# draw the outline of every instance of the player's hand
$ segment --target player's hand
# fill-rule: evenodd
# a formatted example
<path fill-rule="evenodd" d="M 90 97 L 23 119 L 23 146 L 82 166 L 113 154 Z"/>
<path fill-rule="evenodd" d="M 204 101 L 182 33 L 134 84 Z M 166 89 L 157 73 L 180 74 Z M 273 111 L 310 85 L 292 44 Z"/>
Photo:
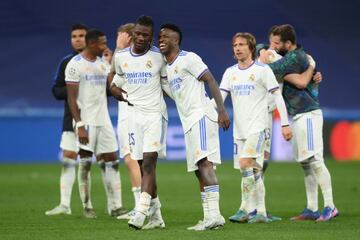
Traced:
<path fill-rule="evenodd" d="M 228 115 L 226 111 L 227 110 L 223 110 L 218 113 L 218 121 L 219 127 L 223 128 L 224 132 L 225 131 L 230 127 L 230 120 Z"/>
<path fill-rule="evenodd" d="M 281 130 L 282 132 L 282 134 L 285 140 L 288 141 L 293 137 L 292 131 L 290 127 L 291 126 L 283 126 Z"/>
<path fill-rule="evenodd" d="M 128 100 L 123 96 L 127 94 L 127 92 L 121 88 L 115 87 L 117 86 L 112 86 L 110 90 L 111 90 L 111 92 L 115 99 L 119 101 L 128 102 Z"/>
<path fill-rule="evenodd" d="M 264 49 L 260 51 L 260 54 L 259 58 L 260 62 L 265 63 L 263 64 L 267 64 L 271 63 L 271 60 L 274 59 L 275 56 L 274 55 L 271 51 L 268 51 Z"/>
<path fill-rule="evenodd" d="M 80 127 L 77 128 L 79 141 L 80 143 L 86 145 L 89 141 L 88 134 L 84 126 Z"/>
<path fill-rule="evenodd" d="M 313 81 L 318 84 L 322 81 L 322 76 L 321 72 L 316 72 L 313 77 Z"/>

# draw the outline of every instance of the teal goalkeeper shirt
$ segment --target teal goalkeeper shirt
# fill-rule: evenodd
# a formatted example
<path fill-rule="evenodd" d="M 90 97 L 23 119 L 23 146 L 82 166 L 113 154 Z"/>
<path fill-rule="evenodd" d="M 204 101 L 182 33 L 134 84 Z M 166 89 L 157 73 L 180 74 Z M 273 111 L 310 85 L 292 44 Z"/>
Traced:
<path fill-rule="evenodd" d="M 284 81 L 283 88 L 283 95 L 286 105 L 288 113 L 292 116 L 298 114 L 320 109 L 320 106 L 318 98 L 318 84 L 311 80 L 305 89 L 300 89 L 288 82 Z M 295 73 L 301 74 L 309 67 L 309 63 L 305 52 L 302 47 L 298 46 L 296 50 L 288 52 L 282 59 L 268 65 L 273 71 L 278 81 L 282 82 L 285 75 Z"/>

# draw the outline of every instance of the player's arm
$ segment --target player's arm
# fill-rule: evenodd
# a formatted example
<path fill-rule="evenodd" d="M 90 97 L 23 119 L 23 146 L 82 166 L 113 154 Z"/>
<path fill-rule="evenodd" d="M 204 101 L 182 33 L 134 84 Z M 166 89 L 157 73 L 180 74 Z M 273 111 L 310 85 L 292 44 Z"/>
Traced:
<path fill-rule="evenodd" d="M 284 78 L 284 76 L 288 74 L 294 73 L 297 71 L 295 70 L 298 63 L 298 59 L 295 57 L 290 53 L 290 54 L 285 55 L 284 57 L 279 60 L 269 64 L 268 65 L 271 69 L 276 77 L 277 81 L 279 82 L 283 82 Z"/>
<path fill-rule="evenodd" d="M 275 75 L 273 73 L 270 69 L 270 68 L 266 67 L 265 72 L 265 78 L 264 78 L 266 85 L 266 87 L 270 93 L 274 96 L 274 98 L 278 112 L 279 112 L 281 120 L 281 127 L 282 134 L 285 140 L 289 141 L 292 137 L 292 131 L 289 125 L 288 114 L 286 108 L 286 106 L 283 98 L 278 84 L 276 81 Z"/>
<path fill-rule="evenodd" d="M 128 102 L 128 100 L 124 98 L 124 95 L 122 95 L 127 93 L 126 91 L 122 89 L 122 86 L 126 83 L 125 78 L 117 74 L 115 74 L 113 78 L 110 86 L 110 90 L 112 95 L 115 99 L 119 101 L 123 101 L 128 103 L 128 105 L 132 106 L 132 104 Z"/>
<path fill-rule="evenodd" d="M 174 97 L 171 90 L 170 86 L 167 80 L 167 77 L 161 77 L 161 85 L 164 95 L 171 98 L 172 99 L 174 99 Z"/>
<path fill-rule="evenodd" d="M 314 68 L 311 66 L 309 66 L 307 70 L 301 74 L 289 74 L 285 76 L 284 75 L 284 80 L 292 84 L 298 88 L 301 89 L 305 89 L 312 79 L 313 78 Z"/>
<path fill-rule="evenodd" d="M 77 134 L 79 138 L 79 142 L 82 144 L 87 144 L 89 141 L 87 131 L 85 130 L 85 126 L 83 122 L 81 121 L 80 112 L 77 102 L 79 84 L 69 83 L 67 83 L 67 88 L 68 102 L 70 110 L 74 120 L 75 120 L 75 126 Z"/>
<path fill-rule="evenodd" d="M 292 131 L 289 124 L 288 117 L 288 116 L 285 103 L 279 88 L 275 90 L 274 90 L 271 92 L 273 95 L 275 99 L 276 106 L 280 116 L 281 120 L 281 128 L 282 134 L 285 140 L 289 141 L 292 137 Z"/>
<path fill-rule="evenodd" d="M 229 129 L 230 123 L 229 117 L 228 115 L 225 108 L 222 96 L 220 92 L 218 84 L 209 70 L 208 70 L 198 79 L 207 83 L 209 87 L 211 94 L 214 99 L 216 103 L 218 114 L 218 122 L 220 126 L 221 127 L 225 130 Z"/>
<path fill-rule="evenodd" d="M 73 118 L 75 122 L 75 131 L 78 135 L 79 141 L 82 144 L 86 144 L 89 142 L 88 135 L 87 131 L 85 130 L 85 126 L 83 122 L 81 120 L 80 110 L 77 101 L 79 89 L 80 75 L 78 71 L 75 66 L 72 66 L 70 61 L 65 70 L 65 77 L 67 92 L 67 96 L 69 108 Z"/>
<path fill-rule="evenodd" d="M 284 76 L 284 80 L 292 84 L 298 88 L 301 89 L 305 89 L 310 82 L 312 79 L 313 81 L 314 71 L 316 64 L 312 57 L 309 55 L 308 54 L 309 66 L 306 71 L 300 74 L 294 74 L 296 73 L 290 74 L 288 74 Z"/>
<path fill-rule="evenodd" d="M 69 60 L 65 59 L 59 64 L 56 72 L 54 80 L 55 80 L 53 85 L 52 88 L 52 93 L 54 97 L 58 100 L 65 100 L 67 97 L 67 92 L 65 80 L 65 69 L 67 64 Z"/>

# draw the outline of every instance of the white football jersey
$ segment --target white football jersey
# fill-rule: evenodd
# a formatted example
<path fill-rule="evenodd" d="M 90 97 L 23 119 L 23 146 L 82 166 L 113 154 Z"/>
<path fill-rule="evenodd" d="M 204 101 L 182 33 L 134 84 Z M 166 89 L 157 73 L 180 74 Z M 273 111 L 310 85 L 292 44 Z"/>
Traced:
<path fill-rule="evenodd" d="M 174 99 L 176 103 L 180 118 L 183 126 L 184 132 L 186 132 L 198 121 L 206 114 L 212 121 L 217 121 L 217 113 L 210 103 L 209 97 L 207 95 L 205 89 L 204 82 L 200 81 L 201 76 L 208 71 L 208 68 L 199 56 L 192 52 L 180 51 L 175 60 L 170 64 L 166 64 L 167 79 Z"/>
<path fill-rule="evenodd" d="M 106 91 L 107 77 L 109 70 L 109 65 L 98 56 L 95 61 L 86 60 L 80 53 L 79 55 L 74 56 L 67 65 L 65 72 L 65 80 L 67 84 L 79 84 L 79 89 L 77 102 L 80 112 L 81 119 L 85 124 L 95 126 L 102 126 L 109 123 L 110 119 L 108 111 Z"/>
<path fill-rule="evenodd" d="M 150 113 L 157 112 L 162 113 L 165 118 L 167 118 L 166 107 L 161 86 L 161 78 L 165 79 L 166 77 L 165 62 L 158 48 L 152 46 L 146 53 L 137 55 L 138 54 L 133 53 L 131 47 L 117 51 L 115 55 L 115 69 L 117 74 L 121 78 L 114 78 L 113 83 L 120 88 L 126 86 L 127 96 L 128 101 L 141 111 Z"/>
<path fill-rule="evenodd" d="M 221 89 L 230 93 L 233 105 L 234 127 L 233 137 L 239 139 L 245 139 L 250 135 L 266 129 L 268 122 L 268 101 L 267 93 L 273 90 L 279 88 L 279 86 L 273 73 L 269 66 L 256 61 L 246 69 L 240 69 L 238 64 L 228 68 L 224 73 L 220 87 Z"/>
<path fill-rule="evenodd" d="M 274 96 L 270 93 L 268 93 L 268 111 L 271 112 L 275 110 L 276 106 L 275 100 Z M 282 58 L 283 57 L 274 50 L 269 48 L 267 51 L 269 51 L 274 55 L 270 57 L 269 58 L 270 63 L 276 62 Z M 280 85 L 280 90 L 282 90 L 282 83 L 278 85 Z"/>

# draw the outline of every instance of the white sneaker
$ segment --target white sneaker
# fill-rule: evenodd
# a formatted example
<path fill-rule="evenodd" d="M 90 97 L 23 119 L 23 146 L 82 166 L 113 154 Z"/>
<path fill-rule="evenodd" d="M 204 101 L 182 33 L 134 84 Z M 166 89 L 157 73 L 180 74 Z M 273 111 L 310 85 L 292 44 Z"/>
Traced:
<path fill-rule="evenodd" d="M 187 228 L 187 230 L 193 230 L 198 231 L 205 230 L 205 225 L 203 220 L 199 220 L 197 224 L 193 226 Z"/>
<path fill-rule="evenodd" d="M 207 219 L 204 225 L 205 225 L 205 229 L 207 230 L 212 229 L 217 229 L 223 226 L 224 226 L 225 222 L 225 220 L 223 216 L 219 215 L 218 217 L 211 219 Z"/>
<path fill-rule="evenodd" d="M 134 217 L 136 213 L 135 209 L 131 210 L 130 212 L 117 216 L 117 219 L 124 220 L 129 220 Z"/>
<path fill-rule="evenodd" d="M 165 228 L 165 224 L 163 220 L 163 219 L 154 218 L 150 218 L 149 222 L 143 227 L 141 228 L 144 229 L 148 230 L 151 229 L 160 228 L 162 228 L 160 229 Z"/>
<path fill-rule="evenodd" d="M 45 215 L 49 216 L 54 215 L 61 215 L 59 214 L 71 215 L 71 211 L 70 207 L 68 207 L 64 205 L 59 205 L 57 206 L 53 209 L 45 212 Z"/>
<path fill-rule="evenodd" d="M 141 229 L 144 223 L 146 216 L 144 213 L 137 211 L 134 217 L 129 220 L 128 223 L 129 227 L 131 227 L 137 230 Z"/>

